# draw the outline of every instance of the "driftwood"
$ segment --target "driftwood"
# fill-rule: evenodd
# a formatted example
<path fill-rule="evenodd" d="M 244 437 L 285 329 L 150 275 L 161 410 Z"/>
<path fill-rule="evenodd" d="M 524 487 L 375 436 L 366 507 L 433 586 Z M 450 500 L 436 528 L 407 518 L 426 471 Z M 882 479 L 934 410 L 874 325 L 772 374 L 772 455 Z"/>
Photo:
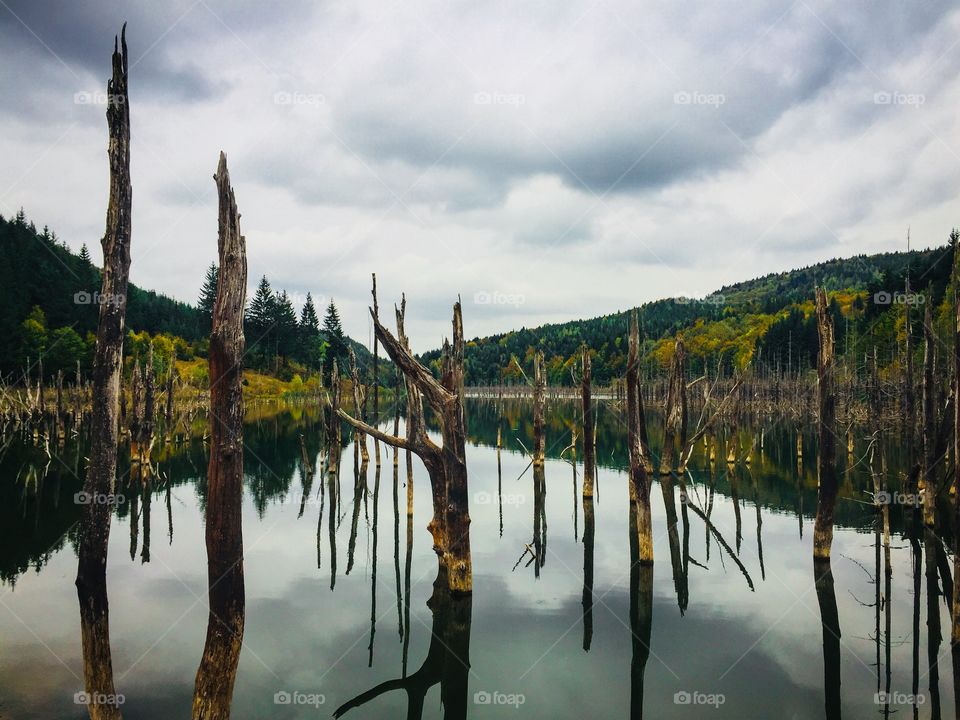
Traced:
<path fill-rule="evenodd" d="M 834 383 L 834 329 L 824 288 L 816 288 L 816 317 L 819 341 L 818 364 L 818 440 L 819 444 L 818 463 L 818 501 L 814 532 L 814 559 L 829 559 L 833 535 L 834 511 L 838 487 L 836 472 L 836 403 Z"/>
<path fill-rule="evenodd" d="M 100 304 L 93 372 L 93 399 L 90 433 L 90 453 L 84 491 L 89 499 L 106 498 L 112 495 L 115 484 L 118 432 L 118 404 L 130 259 L 132 189 L 130 179 L 130 135 L 128 89 L 128 59 L 124 25 L 118 46 L 116 39 L 112 60 L 112 77 L 107 86 L 108 108 L 110 187 L 105 233 L 102 242 L 104 265 L 102 277 L 102 297 L 110 300 Z M 109 617 L 106 582 L 106 566 L 112 508 L 112 503 L 93 501 L 84 505 L 79 537 L 77 587 L 80 610 L 86 693 L 95 701 L 87 705 L 92 720 L 112 720 L 121 717 L 114 687 L 109 636 Z"/>
<path fill-rule="evenodd" d="M 215 179 L 219 198 L 219 231 L 218 236 L 219 270 L 209 349 L 210 405 L 209 429 L 210 453 L 207 478 L 206 532 L 209 613 L 204 651 L 196 677 L 192 716 L 194 720 L 229 718 L 231 700 L 244 630 L 245 600 L 242 535 L 243 429 L 242 364 L 245 346 L 243 327 L 247 272 L 245 241 L 240 229 L 238 212 L 225 155 L 221 152 Z"/>

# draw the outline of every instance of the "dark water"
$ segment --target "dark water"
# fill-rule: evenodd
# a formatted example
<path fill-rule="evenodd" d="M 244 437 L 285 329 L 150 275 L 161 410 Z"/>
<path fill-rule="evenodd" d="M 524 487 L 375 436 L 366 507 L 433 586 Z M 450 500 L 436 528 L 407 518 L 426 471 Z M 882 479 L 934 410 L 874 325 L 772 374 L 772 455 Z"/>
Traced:
<path fill-rule="evenodd" d="M 580 494 L 582 448 L 576 470 L 559 456 L 580 420 L 574 406 L 558 404 L 548 412 L 548 456 L 541 494 L 517 439 L 531 448 L 532 417 L 527 406 L 476 401 L 468 406 L 474 594 L 471 603 L 454 607 L 430 600 L 437 567 L 426 526 L 432 510 L 428 479 L 414 458 L 415 513 L 408 542 L 404 456 L 395 480 L 391 450 L 386 449 L 379 477 L 372 463 L 356 485 L 353 445 L 343 449 L 339 496 L 319 467 L 311 485 L 304 487 L 299 437 L 303 432 L 311 462 L 317 463 L 321 430 L 316 413 L 301 409 L 264 412 L 247 426 L 243 520 L 246 584 L 246 628 L 234 693 L 233 718 L 323 718 L 360 695 L 345 717 L 384 718 L 445 716 L 482 718 L 621 717 L 790 718 L 954 716 L 954 695 L 947 599 L 952 531 L 944 518 L 936 534 L 923 532 L 910 507 L 893 504 L 890 576 L 886 576 L 868 466 L 843 460 L 831 573 L 815 583 L 811 538 L 816 499 L 815 438 L 807 432 L 803 463 L 795 461 L 795 428 L 787 422 L 765 422 L 763 451 L 755 446 L 751 464 L 733 469 L 696 455 L 687 481 L 689 504 L 683 504 L 677 481 L 655 482 L 652 491 L 656 563 L 651 571 L 631 565 L 624 431 L 612 403 L 604 403 L 598 417 L 598 476 L 591 535 Z M 188 717 L 208 619 L 203 521 L 207 452 L 201 439 L 154 450 L 158 473 L 147 492 L 123 482 L 110 542 L 108 577 L 114 678 L 125 718 Z M 85 445 L 74 437 L 51 455 L 18 439 L 5 445 L 0 468 L 0 718 L 82 718 L 87 710 L 73 701 L 83 682 L 74 546 Z M 900 448 L 891 440 L 886 450 L 894 490 L 902 470 Z M 499 424 L 505 447 L 499 455 L 495 447 Z M 877 703 L 877 691 L 889 691 L 890 703 Z M 864 454 L 867 442 L 858 436 L 856 455 Z"/>

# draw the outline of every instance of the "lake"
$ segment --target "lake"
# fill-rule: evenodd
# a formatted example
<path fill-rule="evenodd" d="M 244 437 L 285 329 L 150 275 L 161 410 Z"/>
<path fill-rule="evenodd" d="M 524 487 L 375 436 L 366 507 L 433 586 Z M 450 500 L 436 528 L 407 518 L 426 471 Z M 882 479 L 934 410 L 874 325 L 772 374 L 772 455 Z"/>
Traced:
<path fill-rule="evenodd" d="M 590 513 L 581 497 L 582 447 L 571 464 L 571 432 L 580 429 L 576 403 L 551 400 L 547 416 L 547 456 L 542 483 L 537 483 L 523 447 L 532 448 L 532 407 L 523 401 L 470 400 L 467 405 L 473 592 L 471 600 L 430 602 L 438 567 L 428 530 L 432 502 L 427 474 L 417 458 L 413 463 L 414 516 L 408 522 L 405 457 L 381 445 L 382 465 L 359 470 L 352 442 L 343 447 L 339 481 L 327 478 L 320 455 L 323 429 L 317 408 L 276 406 L 247 413 L 243 518 L 246 607 L 245 632 L 233 699 L 234 718 L 320 718 L 339 710 L 348 718 L 446 717 L 511 718 L 703 717 L 707 718 L 934 717 L 954 715 L 954 685 L 949 643 L 953 528 L 945 510 L 936 533 L 925 531 L 898 482 L 904 466 L 900 437 L 883 440 L 891 484 L 889 574 L 867 458 L 867 431 L 856 431 L 854 458 L 842 457 L 831 572 L 815 581 L 812 540 L 817 485 L 814 429 L 804 428 L 804 458 L 796 460 L 796 426 L 787 419 L 746 420 L 722 432 L 751 450 L 749 463 L 711 462 L 699 445 L 681 491 L 680 478 L 653 478 L 654 563 L 652 570 L 633 564 L 628 510 L 626 433 L 616 401 L 599 401 L 596 492 Z M 125 718 L 187 717 L 207 626 L 207 576 L 203 518 L 208 450 L 199 434 L 187 442 L 154 448 L 155 477 L 143 486 L 123 450 L 109 550 L 108 583 L 114 680 Z M 74 551 L 86 446 L 82 433 L 50 452 L 21 437 L 8 438 L 0 458 L 0 718 L 83 718 L 87 711 L 75 696 L 84 687 Z M 658 418 L 650 416 L 651 445 L 659 451 Z M 300 435 L 313 473 L 304 473 Z"/>

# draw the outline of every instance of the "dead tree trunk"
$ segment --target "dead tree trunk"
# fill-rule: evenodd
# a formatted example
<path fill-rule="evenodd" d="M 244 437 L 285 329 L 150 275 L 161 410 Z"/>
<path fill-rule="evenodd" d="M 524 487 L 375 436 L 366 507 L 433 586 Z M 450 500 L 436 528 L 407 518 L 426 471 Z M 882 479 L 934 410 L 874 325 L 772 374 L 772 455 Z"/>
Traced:
<path fill-rule="evenodd" d="M 534 466 L 543 466 L 545 459 L 545 390 L 546 386 L 545 361 L 543 352 L 537 352 L 534 356 L 534 380 L 533 384 L 534 404 L 534 417 L 533 421 L 534 437 L 533 462 Z"/>
<path fill-rule="evenodd" d="M 463 369 L 464 345 L 460 300 L 454 305 L 453 342 L 445 342 L 441 359 L 441 381 L 437 382 L 429 371 L 415 359 L 409 349 L 381 325 L 371 309 L 376 333 L 390 357 L 403 373 L 409 389 L 415 387 L 430 404 L 439 421 L 443 445 L 439 448 L 431 442 L 422 428 L 410 430 L 406 439 L 384 433 L 341 411 L 339 415 L 355 427 L 392 446 L 410 450 L 420 456 L 429 472 L 434 500 L 434 515 L 430 528 L 449 590 L 456 594 L 472 593 L 472 562 L 470 550 L 467 471 L 465 459 L 466 421 L 464 412 Z"/>
<path fill-rule="evenodd" d="M 377 426 L 379 422 L 379 341 L 374 333 L 373 346 L 373 425 Z M 372 294 L 374 315 L 379 319 L 379 308 L 377 295 L 376 274 L 372 272 Z M 381 464 L 379 442 L 374 438 L 375 461 L 378 468 Z"/>
<path fill-rule="evenodd" d="M 640 440 L 639 383 L 638 379 L 639 365 L 639 329 L 635 310 L 631 316 L 626 382 L 627 386 L 628 437 L 629 461 L 629 484 L 630 500 L 636 519 L 639 553 L 638 557 L 641 564 L 653 564 L 652 526 L 649 483 L 645 465 L 644 453 Z"/>
<path fill-rule="evenodd" d="M 681 443 L 685 443 L 686 427 L 686 410 L 685 349 L 682 339 L 677 338 L 675 345 L 664 427 L 664 440 L 659 469 L 660 475 L 669 475 L 673 469 L 676 447 L 677 433 L 681 435 Z"/>
<path fill-rule="evenodd" d="M 192 716 L 195 720 L 229 718 L 232 695 L 244 630 L 245 606 L 242 530 L 243 428 L 242 365 L 245 346 L 243 327 L 247 272 L 245 239 L 241 233 L 238 213 L 225 155 L 221 152 L 215 179 L 219 197 L 219 231 L 218 235 L 219 269 L 209 348 L 210 408 L 209 428 L 210 452 L 207 480 L 206 531 L 209 612 L 205 648 L 196 677 Z"/>
<path fill-rule="evenodd" d="M 953 300 L 955 308 L 953 374 L 954 417 L 953 450 L 953 501 L 954 527 L 960 527 L 960 286 L 960 233 L 955 229 L 950 237 L 953 247 Z M 960 534 L 954 532 L 954 559 L 952 605 L 951 612 L 952 622 L 951 637 L 955 679 L 960 679 Z M 957 691 L 960 692 L 960 683 L 957 683 Z"/>
<path fill-rule="evenodd" d="M 834 511 L 838 487 L 836 473 L 836 403 L 834 383 L 834 331 L 826 294 L 823 288 L 816 288 L 816 317 L 819 341 L 818 364 L 818 440 L 819 444 L 818 461 L 818 502 L 814 533 L 814 559 L 829 559 L 833 535 Z"/>
<path fill-rule="evenodd" d="M 923 521 L 926 526 L 933 527 L 935 523 L 935 511 L 937 491 L 936 473 L 937 455 L 936 441 L 937 437 L 937 420 L 935 374 L 934 370 L 935 358 L 935 339 L 931 309 L 932 303 L 926 303 L 923 322 L 924 344 L 924 356 L 922 398 L 922 449 Z"/>
<path fill-rule="evenodd" d="M 131 226 L 130 135 L 128 91 L 128 60 L 124 25 L 118 49 L 116 38 L 112 61 L 112 78 L 107 85 L 109 142 L 110 189 L 105 232 L 102 242 L 104 262 L 101 296 L 109 301 L 100 303 L 96 347 L 92 378 L 94 387 L 90 438 L 90 453 L 84 492 L 88 498 L 106 498 L 114 492 L 117 457 L 118 423 L 118 402 L 130 258 Z M 114 688 L 109 633 L 109 614 L 105 576 L 112 509 L 112 503 L 92 501 L 84 505 L 79 537 L 77 587 L 80 610 L 85 683 L 87 695 L 94 698 L 112 698 L 113 702 L 94 702 L 87 707 L 92 720 L 113 720 L 121 717 Z"/>
<path fill-rule="evenodd" d="M 348 348 L 354 404 L 354 412 L 358 418 L 365 421 L 363 410 L 365 403 L 365 392 L 361 385 L 359 371 L 354 350 L 350 347 Z M 362 464 L 365 465 L 369 462 L 369 456 L 366 439 L 366 434 L 358 428 L 355 432 L 355 440 L 360 449 Z"/>
<path fill-rule="evenodd" d="M 328 460 L 328 471 L 332 478 L 339 473 L 339 467 L 342 439 L 339 413 L 341 396 L 341 381 L 337 361 L 335 358 L 332 364 L 330 382 L 329 414 L 327 424 Z"/>
<path fill-rule="evenodd" d="M 591 392 L 592 373 L 590 353 L 589 349 L 584 345 L 581 352 L 582 360 L 582 402 L 583 424 L 584 464 L 583 497 L 593 498 L 593 489 L 596 466 L 594 441 L 595 433 L 595 421 L 592 403 Z"/>
<path fill-rule="evenodd" d="M 154 368 L 153 345 L 151 341 L 148 351 L 147 361 L 144 372 L 143 384 L 144 398 L 143 415 L 141 419 L 140 436 L 139 440 L 141 456 L 141 462 L 149 462 L 150 453 L 153 441 L 156 399 L 156 388 Z"/>

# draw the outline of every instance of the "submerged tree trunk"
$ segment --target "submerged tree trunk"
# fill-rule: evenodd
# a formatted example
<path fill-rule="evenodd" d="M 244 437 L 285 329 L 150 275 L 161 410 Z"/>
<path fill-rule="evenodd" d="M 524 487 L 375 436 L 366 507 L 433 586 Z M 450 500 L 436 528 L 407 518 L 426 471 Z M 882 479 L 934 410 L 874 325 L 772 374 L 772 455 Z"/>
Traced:
<path fill-rule="evenodd" d="M 196 678 L 193 705 L 193 720 L 229 718 L 232 695 L 244 630 L 245 598 L 242 533 L 243 430 L 242 366 L 245 344 L 243 325 L 247 272 L 245 239 L 241 233 L 238 213 L 225 155 L 221 152 L 215 179 L 219 197 L 219 271 L 209 348 L 210 414 L 209 422 L 210 454 L 207 477 L 206 536 L 209 612 L 205 647 Z"/>
<path fill-rule="evenodd" d="M 404 342 L 395 338 L 381 324 L 371 308 L 375 331 L 388 354 L 405 376 L 409 396 L 414 397 L 414 405 L 422 397 L 427 399 L 438 419 L 443 443 L 439 448 L 429 439 L 422 424 L 422 413 L 409 413 L 407 438 L 392 436 L 340 411 L 340 416 L 356 428 L 390 445 L 417 453 L 422 459 L 430 477 L 434 502 L 434 517 L 429 526 L 449 590 L 456 594 L 472 593 L 472 562 L 470 549 L 467 468 L 465 459 L 466 421 L 464 410 L 464 344 L 461 307 L 458 299 L 453 311 L 453 341 L 444 343 L 441 359 L 441 381 L 437 382 L 430 371 L 418 362 Z"/>
<path fill-rule="evenodd" d="M 818 364 L 818 435 L 819 448 L 818 457 L 818 502 L 814 532 L 814 557 L 821 559 L 830 557 L 833 534 L 834 512 L 837 492 L 836 461 L 836 403 L 834 383 L 834 331 L 826 294 L 822 288 L 816 288 L 816 317 L 819 341 Z"/>
<path fill-rule="evenodd" d="M 960 286 L 960 234 L 956 230 L 950 235 L 953 248 L 953 299 L 955 311 L 953 346 L 953 395 L 954 399 L 953 456 L 953 511 L 955 528 L 960 528 Z M 960 532 L 954 530 L 953 600 L 951 611 L 952 622 L 951 637 L 953 652 L 955 691 L 958 695 L 957 700 L 960 704 Z"/>
<path fill-rule="evenodd" d="M 596 472 L 595 447 L 595 421 L 591 393 L 592 374 L 590 352 L 585 345 L 581 350 L 582 362 L 582 404 L 583 426 L 584 466 L 584 476 L 582 494 L 585 498 L 593 498 L 594 477 Z"/>
<path fill-rule="evenodd" d="M 537 352 L 534 356 L 534 380 L 533 384 L 534 412 L 533 422 L 534 436 L 534 445 L 532 462 L 534 466 L 543 466 L 545 459 L 545 394 L 546 380 L 544 363 L 545 364 L 544 352 Z"/>
<path fill-rule="evenodd" d="M 673 470 L 674 460 L 676 453 L 676 440 L 679 433 L 682 447 L 686 442 L 686 410 L 685 349 L 682 339 L 677 338 L 675 345 L 664 426 L 664 440 L 661 454 L 659 471 L 661 475 L 669 475 Z"/>
<path fill-rule="evenodd" d="M 90 717 L 94 720 L 112 720 L 121 717 L 114 686 L 109 635 L 109 614 L 106 583 L 106 564 L 113 503 L 105 501 L 114 491 L 117 459 L 118 405 L 130 258 L 131 226 L 130 139 L 128 88 L 128 60 L 124 24 L 118 49 L 116 39 L 112 60 L 112 78 L 107 85 L 108 108 L 110 187 L 105 233 L 102 243 L 104 261 L 101 296 L 107 301 L 100 304 L 93 372 L 93 402 L 90 435 L 90 454 L 84 492 L 88 500 L 83 509 L 78 547 L 78 572 L 76 581 L 80 610 L 85 683 Z"/>
<path fill-rule="evenodd" d="M 653 552 L 652 526 L 649 482 L 645 466 L 644 453 L 640 439 L 639 384 L 638 378 L 639 366 L 639 330 L 636 311 L 631 316 L 626 383 L 627 387 L 628 438 L 629 460 L 629 491 L 632 511 L 636 516 L 636 525 L 638 537 L 638 556 L 640 564 L 652 564 L 654 559 Z"/>
<path fill-rule="evenodd" d="M 937 450 L 936 446 L 937 434 L 936 427 L 937 423 L 936 394 L 934 366 L 935 360 L 935 339 L 931 309 L 931 302 L 925 306 L 923 323 L 924 347 L 923 381 L 921 402 L 922 406 L 922 447 L 923 523 L 928 527 L 933 527 L 935 523 L 935 510 L 937 491 L 936 471 L 937 459 Z"/>

